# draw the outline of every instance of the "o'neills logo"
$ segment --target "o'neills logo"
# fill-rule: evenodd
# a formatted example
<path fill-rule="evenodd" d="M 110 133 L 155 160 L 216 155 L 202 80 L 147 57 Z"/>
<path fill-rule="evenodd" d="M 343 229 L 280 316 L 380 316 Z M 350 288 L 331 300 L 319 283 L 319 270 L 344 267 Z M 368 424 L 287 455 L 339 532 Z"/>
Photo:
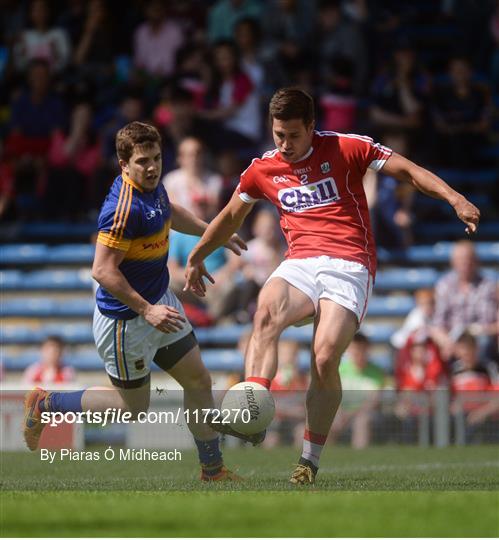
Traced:
<path fill-rule="evenodd" d="M 299 187 L 291 188 L 290 187 L 279 190 L 278 197 L 282 208 L 290 212 L 303 212 L 312 208 L 328 205 L 339 200 L 339 196 L 336 184 L 333 178 L 329 177 L 320 181 Z"/>
<path fill-rule="evenodd" d="M 250 413 L 251 420 L 257 420 L 260 413 L 260 409 L 254 394 L 254 390 L 252 386 L 244 386 L 248 408 Z"/>

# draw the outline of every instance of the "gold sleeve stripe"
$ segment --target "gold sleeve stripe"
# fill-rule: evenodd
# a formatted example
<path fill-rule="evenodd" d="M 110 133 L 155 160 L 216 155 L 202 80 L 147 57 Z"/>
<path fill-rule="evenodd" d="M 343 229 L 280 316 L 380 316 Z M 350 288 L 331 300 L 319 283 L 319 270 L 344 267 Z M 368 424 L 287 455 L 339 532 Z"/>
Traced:
<path fill-rule="evenodd" d="M 133 197 L 133 187 L 129 185 L 129 198 L 127 204 L 126 212 L 123 221 L 122 230 L 121 228 L 119 240 L 120 239 L 121 240 L 123 236 L 125 227 L 130 213 L 131 205 Z"/>
<path fill-rule="evenodd" d="M 103 231 L 100 231 L 97 238 L 97 242 L 101 244 L 111 248 L 116 249 L 127 252 L 132 244 L 132 241 L 127 239 L 122 240 L 118 240 L 108 233 Z"/>
<path fill-rule="evenodd" d="M 119 215 L 114 230 L 110 232 L 114 236 L 119 240 L 120 227 L 121 227 L 123 215 L 126 207 L 129 191 L 129 185 L 124 182 L 125 187 L 124 190 L 124 194 L 120 202 Z"/>
<path fill-rule="evenodd" d="M 110 230 L 111 233 L 114 233 L 114 229 L 116 228 L 117 223 L 117 219 L 120 212 L 120 207 L 123 202 L 123 196 L 125 192 L 126 183 L 123 180 L 117 204 L 114 215 L 113 224 Z"/>
<path fill-rule="evenodd" d="M 119 240 L 122 238 L 124 232 L 125 222 L 124 218 L 125 212 L 128 217 L 129 210 L 130 204 L 131 206 L 132 194 L 133 189 L 130 185 L 126 184 L 125 191 L 125 195 L 123 199 L 123 204 L 121 205 L 120 214 L 115 231 L 111 233 Z"/>

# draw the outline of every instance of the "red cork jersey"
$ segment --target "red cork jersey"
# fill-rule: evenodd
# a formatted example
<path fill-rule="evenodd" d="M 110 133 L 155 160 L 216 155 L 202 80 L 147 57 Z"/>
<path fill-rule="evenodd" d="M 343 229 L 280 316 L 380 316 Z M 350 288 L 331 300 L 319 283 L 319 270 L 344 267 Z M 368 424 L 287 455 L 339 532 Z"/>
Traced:
<path fill-rule="evenodd" d="M 370 137 L 325 131 L 314 133 L 311 149 L 299 162 L 287 163 L 277 150 L 267 152 L 260 158 L 254 159 L 249 167 L 242 173 L 237 190 L 240 197 L 244 202 L 251 203 L 259 199 L 270 200 L 277 208 L 280 215 L 280 224 L 288 245 L 287 258 L 304 258 L 324 255 L 362 263 L 374 277 L 376 269 L 376 252 L 362 179 L 368 168 L 379 171 L 391 154 L 391 150 L 373 141 Z"/>

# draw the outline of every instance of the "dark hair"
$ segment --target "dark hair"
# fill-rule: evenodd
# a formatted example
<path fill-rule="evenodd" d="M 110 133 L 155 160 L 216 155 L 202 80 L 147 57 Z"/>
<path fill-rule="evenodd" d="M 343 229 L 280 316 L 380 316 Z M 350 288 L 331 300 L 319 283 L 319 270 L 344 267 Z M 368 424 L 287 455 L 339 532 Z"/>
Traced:
<path fill-rule="evenodd" d="M 128 162 L 133 153 L 134 147 L 139 145 L 149 147 L 157 143 L 161 146 L 161 137 L 157 129 L 152 125 L 136 121 L 134 121 L 126 125 L 121 129 L 118 132 L 116 136 L 116 149 L 118 158 Z"/>
<path fill-rule="evenodd" d="M 295 87 L 288 87 L 277 90 L 271 99 L 269 106 L 269 118 L 271 125 L 274 118 L 280 120 L 284 120 L 301 119 L 306 126 L 310 125 L 314 120 L 314 102 L 312 97 L 304 91 Z"/>
<path fill-rule="evenodd" d="M 246 17 L 239 19 L 235 25 L 236 33 L 238 28 L 245 25 L 249 27 L 251 31 L 256 42 L 259 42 L 261 39 L 261 26 L 258 20 L 253 17 Z"/>
<path fill-rule="evenodd" d="M 353 344 L 354 343 L 358 343 L 368 345 L 370 342 L 367 336 L 366 336 L 360 332 L 357 332 L 352 339 Z"/>
<path fill-rule="evenodd" d="M 53 342 L 58 344 L 61 348 L 65 346 L 65 342 L 63 338 L 61 336 L 57 335 L 48 335 L 43 341 L 43 343 Z"/>
<path fill-rule="evenodd" d="M 456 341 L 456 343 L 462 344 L 474 347 L 477 345 L 476 337 L 467 331 L 464 331 L 459 337 Z"/>

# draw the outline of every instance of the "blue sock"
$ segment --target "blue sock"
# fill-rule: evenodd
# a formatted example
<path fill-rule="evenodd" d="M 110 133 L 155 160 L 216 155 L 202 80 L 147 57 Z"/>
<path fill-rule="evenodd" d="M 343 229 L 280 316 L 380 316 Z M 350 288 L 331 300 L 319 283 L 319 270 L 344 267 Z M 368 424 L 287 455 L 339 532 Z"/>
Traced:
<path fill-rule="evenodd" d="M 45 411 L 52 412 L 60 412 L 64 413 L 69 412 L 82 412 L 82 406 L 81 401 L 84 390 L 80 391 L 68 392 L 50 392 L 49 397 L 40 401 L 39 408 L 41 412 Z"/>
<path fill-rule="evenodd" d="M 223 461 L 222 454 L 219 447 L 219 440 L 218 437 L 209 441 L 202 441 L 195 439 L 195 442 L 198 449 L 199 460 L 204 470 L 209 474 L 217 474 L 221 469 L 223 465 Z"/>

